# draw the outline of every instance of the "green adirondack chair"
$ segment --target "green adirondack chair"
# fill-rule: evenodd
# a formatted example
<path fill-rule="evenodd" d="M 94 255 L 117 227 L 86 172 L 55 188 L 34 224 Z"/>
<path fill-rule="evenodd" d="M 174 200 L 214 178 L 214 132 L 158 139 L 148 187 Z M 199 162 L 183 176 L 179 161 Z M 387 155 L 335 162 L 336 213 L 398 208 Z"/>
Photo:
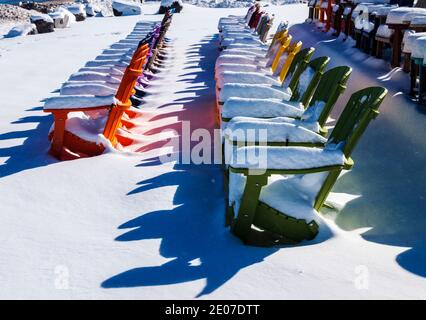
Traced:
<path fill-rule="evenodd" d="M 292 89 L 292 95 L 290 101 L 301 101 L 306 106 L 312 98 L 313 93 L 324 73 L 325 69 L 330 61 L 330 57 L 324 56 L 323 57 L 319 57 L 309 62 L 303 70 L 299 71 L 301 73 L 296 77 L 292 77 L 291 82 L 290 80 L 289 88 Z M 300 78 L 301 74 L 305 71 L 308 66 L 315 71 L 315 73 L 305 91 L 304 92 L 300 91 L 302 90 L 299 86 Z M 293 83 L 296 82 L 296 84 Z"/>
<path fill-rule="evenodd" d="M 322 173 L 322 179 L 311 201 L 305 200 L 306 207 L 319 211 L 340 174 L 343 169 L 349 170 L 353 167 L 354 163 L 350 157 L 357 143 L 370 122 L 379 114 L 378 109 L 387 93 L 387 89 L 380 87 L 371 87 L 356 92 L 351 96 L 327 142 L 324 148 L 284 147 L 275 147 L 261 146 L 240 148 L 237 152 L 247 152 L 249 148 L 256 148 L 255 152 L 267 151 L 267 161 L 259 164 L 253 164 L 249 159 L 244 163 L 230 163 L 230 174 L 245 179 L 240 199 L 238 212 L 234 212 L 235 203 L 230 203 L 227 210 L 227 224 L 231 226 L 232 232 L 247 244 L 267 246 L 278 244 L 292 244 L 315 238 L 319 230 L 319 226 L 314 220 L 310 221 L 295 218 L 284 212 L 280 212 L 261 200 L 263 192 L 268 193 L 268 179 L 274 175 L 305 175 Z M 300 162 L 290 161 L 291 156 L 299 155 Z M 280 201 L 284 201 L 287 194 L 278 193 Z M 275 154 L 281 160 L 278 164 L 272 158 Z M 324 161 L 326 153 L 333 156 L 328 161 Z M 299 190 L 297 194 L 303 200 L 303 190 Z M 319 166 L 318 159 L 322 159 Z M 232 189 L 229 194 L 236 191 Z"/>
<path fill-rule="evenodd" d="M 309 62 L 312 57 L 315 50 L 312 46 L 301 50 L 295 56 L 290 66 L 287 74 L 287 78 L 291 79 L 288 86 L 293 92 L 297 87 L 300 76 L 307 67 Z M 283 87 L 285 84 L 283 82 Z"/>

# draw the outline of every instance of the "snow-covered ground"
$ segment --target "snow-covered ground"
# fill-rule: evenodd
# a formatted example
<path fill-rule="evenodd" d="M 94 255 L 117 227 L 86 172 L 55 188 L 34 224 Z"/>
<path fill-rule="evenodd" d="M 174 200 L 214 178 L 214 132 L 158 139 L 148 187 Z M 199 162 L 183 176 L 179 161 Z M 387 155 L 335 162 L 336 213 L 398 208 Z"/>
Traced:
<path fill-rule="evenodd" d="M 276 23 L 282 18 L 290 20 L 292 37 L 317 48 L 316 55 L 331 55 L 331 65 L 348 64 L 355 68 L 343 99 L 339 100 L 335 113 L 341 109 L 349 94 L 357 89 L 374 84 L 385 85 L 390 91 L 377 120 L 373 122 L 354 153 L 355 168 L 336 183 L 333 197 L 339 201 L 351 199 L 335 219 L 329 213 L 327 221 L 332 235 L 322 232 L 315 241 L 297 246 L 277 248 L 246 247 L 224 227 L 224 198 L 222 170 L 218 165 L 182 165 L 171 162 L 161 163 L 154 156 L 165 152 L 157 136 L 164 128 L 180 129 L 180 121 L 191 120 L 191 128 L 214 129 L 214 110 L 215 96 L 213 74 L 217 50 L 216 28 L 219 17 L 229 14 L 242 14 L 246 9 L 210 9 L 185 5 L 183 13 L 175 15 L 168 36 L 172 40 L 167 68 L 150 88 L 137 129 L 138 145 L 131 148 L 139 153 L 108 153 L 98 157 L 60 163 L 46 154 L 50 144 L 46 138 L 53 119 L 42 112 L 43 99 L 52 96 L 68 77 L 115 42 L 125 37 L 139 20 L 159 20 L 162 16 L 152 15 L 158 8 L 158 3 L 143 5 L 144 16 L 93 18 L 53 33 L 0 40 L 0 213 L 0 298 L 82 298 L 185 299 L 198 297 L 215 299 L 380 298 L 426 298 L 425 185 L 426 173 L 425 112 L 402 93 L 407 91 L 408 77 L 399 70 L 390 71 L 384 62 L 367 57 L 302 23 L 307 16 L 307 6 L 299 4 L 268 8 L 277 14 Z"/>

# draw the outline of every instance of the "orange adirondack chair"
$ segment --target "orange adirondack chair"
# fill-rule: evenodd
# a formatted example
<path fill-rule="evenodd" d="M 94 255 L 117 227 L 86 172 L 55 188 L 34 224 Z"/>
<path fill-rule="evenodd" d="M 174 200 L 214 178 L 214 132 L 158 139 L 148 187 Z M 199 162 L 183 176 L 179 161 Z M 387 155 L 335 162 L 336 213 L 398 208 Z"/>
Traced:
<path fill-rule="evenodd" d="M 70 112 L 82 111 L 84 112 L 102 109 L 110 109 L 103 134 L 115 146 L 117 142 L 115 134 L 120 125 L 121 117 L 125 111 L 131 107 L 130 97 L 134 92 L 134 87 L 138 77 L 142 74 L 142 70 L 146 60 L 149 49 L 147 44 L 138 48 L 133 55 L 131 61 L 125 71 L 120 84 L 115 95 L 114 102 L 110 105 L 103 105 L 87 107 L 83 106 L 55 109 L 44 108 L 44 112 L 49 112 L 53 114 L 54 120 L 54 129 L 50 136 L 51 140 L 51 146 L 50 153 L 59 159 L 64 160 L 68 160 L 78 158 L 82 156 L 93 156 L 101 154 L 105 150 L 105 146 L 91 141 L 87 141 L 66 130 L 66 121 Z"/>

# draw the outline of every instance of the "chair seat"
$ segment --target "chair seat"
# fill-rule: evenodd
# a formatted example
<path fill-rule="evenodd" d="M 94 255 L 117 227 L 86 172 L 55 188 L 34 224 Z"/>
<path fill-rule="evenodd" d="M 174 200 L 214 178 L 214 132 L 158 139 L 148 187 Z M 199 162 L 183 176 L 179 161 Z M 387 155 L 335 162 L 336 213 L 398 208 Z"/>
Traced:
<path fill-rule="evenodd" d="M 92 95 L 103 96 L 114 95 L 117 91 L 117 85 L 112 85 L 108 83 L 92 83 L 88 82 L 86 83 L 77 83 L 75 84 L 69 83 L 61 87 L 60 94 L 63 95 L 78 95 L 87 94 Z"/>
<path fill-rule="evenodd" d="M 78 72 L 71 75 L 68 81 L 101 81 L 115 83 L 120 83 L 121 81 L 120 76 L 113 76 L 107 73 L 100 72 L 94 71 L 81 71 L 83 72 Z"/>
<path fill-rule="evenodd" d="M 322 220 L 318 213 L 313 207 L 313 199 L 325 178 L 325 173 L 317 173 L 313 174 L 290 176 L 274 175 L 269 178 L 268 184 L 262 188 L 259 199 L 263 203 L 282 213 L 298 219 L 305 219 L 308 224 L 313 220 L 320 224 Z M 238 212 L 246 181 L 245 175 L 230 172 L 229 181 L 229 205 L 234 205 L 234 212 Z M 310 188 L 302 188 L 307 185 Z"/>
<path fill-rule="evenodd" d="M 93 72 L 105 73 L 110 75 L 114 77 L 120 77 L 120 79 L 123 75 L 125 70 L 125 67 L 116 67 L 104 66 L 100 66 L 98 67 L 84 67 L 79 70 L 79 72 L 84 72 L 88 71 Z"/>
<path fill-rule="evenodd" d="M 91 117 L 87 115 L 83 112 L 71 112 L 69 116 L 65 126 L 65 130 L 86 141 L 95 143 L 100 144 L 106 140 L 102 135 L 107 119 L 107 114 L 103 114 L 95 118 Z M 54 125 L 49 131 L 52 132 Z"/>
<path fill-rule="evenodd" d="M 227 125 L 227 136 L 234 141 L 246 142 L 250 143 L 255 142 L 261 142 L 302 143 L 325 144 L 327 140 L 326 138 L 311 130 L 305 127 L 302 121 L 284 117 L 269 119 L 262 119 L 243 117 L 235 117 Z M 310 126 L 315 126 L 319 128 L 319 124 L 315 123 Z M 263 129 L 265 134 L 260 134 Z M 250 129 L 254 133 L 250 134 Z"/>
<path fill-rule="evenodd" d="M 239 54 L 240 55 L 235 54 L 231 55 L 225 54 L 218 57 L 215 64 L 215 71 L 219 68 L 221 64 L 226 63 L 247 64 L 262 65 L 262 62 L 266 63 L 267 58 L 263 57 L 261 58 L 254 56 L 250 56 Z"/>
<path fill-rule="evenodd" d="M 280 86 L 281 84 L 279 77 L 273 75 L 269 72 L 252 72 L 230 71 L 221 71 L 217 78 L 217 85 L 220 89 L 226 84 L 232 83 L 247 84 L 257 84 L 274 86 Z"/>
<path fill-rule="evenodd" d="M 223 50 L 221 54 L 224 55 L 230 54 L 232 55 L 236 54 L 237 55 L 241 55 L 258 56 L 262 56 L 264 57 L 267 51 L 265 49 L 261 48 L 255 48 L 257 47 L 251 48 L 247 48 L 241 47 L 243 48 L 228 48 Z"/>
<path fill-rule="evenodd" d="M 223 63 L 218 67 L 216 75 L 216 78 L 219 78 L 221 73 L 226 71 L 247 72 L 266 72 L 270 71 L 270 67 L 264 67 L 251 64 L 247 64 L 229 63 Z"/>
<path fill-rule="evenodd" d="M 249 49 L 255 49 L 267 51 L 269 47 L 270 46 L 264 43 L 261 44 L 257 43 L 241 43 L 235 42 L 237 43 L 233 43 L 228 46 L 227 47 L 227 48 L 232 49 L 242 48 Z"/>
<path fill-rule="evenodd" d="M 332 166 L 340 166 L 345 164 L 345 157 L 341 149 L 328 146 L 325 148 L 299 147 L 284 147 L 262 146 L 248 146 L 235 149 L 231 159 L 230 166 L 234 168 L 241 168 L 257 170 L 298 170 L 313 169 Z"/>
<path fill-rule="evenodd" d="M 221 42 L 221 46 L 224 47 L 226 47 L 236 42 L 243 44 L 249 44 L 258 45 L 260 46 L 264 43 L 257 38 L 259 37 L 253 38 L 242 37 L 240 38 L 226 38 Z"/>
<path fill-rule="evenodd" d="M 117 101 L 114 95 L 103 96 L 87 95 L 67 95 L 63 96 L 52 97 L 45 100 L 44 110 L 80 110 L 97 108 L 111 105 L 117 103 Z"/>
<path fill-rule="evenodd" d="M 271 100 L 275 103 L 277 103 L 277 100 L 289 102 L 291 95 L 287 90 L 277 86 L 274 87 L 270 86 L 255 84 L 246 84 L 230 83 L 224 85 L 221 90 L 219 96 L 219 102 L 224 103 L 229 99 L 234 97 L 239 98 L 264 99 Z M 303 107 L 297 103 L 298 109 L 303 109 Z M 278 116 L 290 116 L 285 114 L 279 114 Z M 249 103 L 244 101 L 244 104 Z"/>

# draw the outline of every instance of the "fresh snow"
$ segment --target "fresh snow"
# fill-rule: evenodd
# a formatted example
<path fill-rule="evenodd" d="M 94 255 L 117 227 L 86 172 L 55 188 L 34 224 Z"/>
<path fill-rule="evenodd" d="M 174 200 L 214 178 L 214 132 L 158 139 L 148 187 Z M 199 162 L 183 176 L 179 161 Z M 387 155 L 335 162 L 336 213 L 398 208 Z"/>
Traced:
<path fill-rule="evenodd" d="M 28 34 L 33 33 L 37 33 L 37 30 L 35 24 L 29 23 L 25 23 L 23 24 L 22 24 L 15 26 L 11 29 L 9 31 L 5 36 L 5 38 L 10 38 L 28 35 Z"/>
<path fill-rule="evenodd" d="M 386 20 L 387 25 L 388 24 L 401 24 L 404 22 L 409 22 L 412 17 L 423 15 L 426 13 L 426 9 L 421 8 L 405 7 L 401 7 L 391 10 L 388 14 Z"/>
<path fill-rule="evenodd" d="M 409 78 L 399 69 L 389 70 L 388 63 L 369 56 L 303 22 L 309 14 L 306 4 L 287 5 L 282 7 L 268 6 L 267 11 L 277 14 L 274 21 L 289 20 L 291 34 L 306 47 L 315 46 L 315 56 L 331 56 L 330 67 L 345 64 L 354 69 L 346 90 L 332 111 L 332 118 L 337 117 L 351 93 L 366 86 L 385 85 L 390 93 L 381 107 L 381 113 L 368 129 L 354 152 L 355 167 L 339 179 L 327 200 L 340 209 L 339 214 L 322 208 L 320 233 L 314 241 L 278 248 L 258 248 L 245 246 L 223 226 L 225 208 L 222 167 L 218 165 L 183 165 L 170 160 L 162 163 L 156 157 L 170 151 L 163 143 L 174 137 L 173 132 L 163 133 L 163 129 L 179 129 L 181 121 L 190 120 L 192 130 L 202 128 L 212 132 L 214 127 L 215 93 L 214 66 L 218 51 L 217 25 L 219 18 L 230 14 L 244 16 L 246 9 L 213 9 L 196 7 L 186 4 L 182 13 L 175 15 L 168 36 L 171 41 L 169 69 L 155 75 L 133 131 L 137 144 L 93 158 L 60 162 L 49 156 L 47 135 L 52 124 L 51 116 L 42 112 L 43 100 L 56 95 L 63 82 L 112 45 L 128 35 L 138 21 L 159 21 L 161 16 L 153 15 L 160 5 L 156 2 L 143 4 L 144 15 L 89 19 L 53 33 L 0 40 L 0 98 L 2 102 L 0 130 L 0 209 L 0 297 L 4 299 L 44 298 L 63 299 L 186 299 L 191 298 L 226 299 L 374 299 L 424 299 L 426 295 L 426 246 L 424 232 L 426 227 L 424 190 L 426 154 L 424 112 L 407 97 Z M 312 217 L 319 218 L 309 205 L 310 193 L 317 180 L 309 176 L 281 177 L 279 185 L 272 182 L 261 198 L 273 207 L 288 204 L 286 213 L 297 215 L 311 209 Z M 366 286 L 359 286 L 360 269 L 367 278 Z M 283 195 L 297 193 L 303 199 Z"/>
<path fill-rule="evenodd" d="M 85 109 L 89 109 L 101 106 L 111 106 L 115 101 L 114 95 L 105 95 L 99 96 L 87 94 L 81 95 L 63 95 L 56 97 L 51 97 L 47 99 L 44 105 L 44 110 L 62 110 L 80 108 Z"/>
<path fill-rule="evenodd" d="M 298 219 L 304 219 L 308 224 L 312 221 L 316 221 L 322 230 L 322 234 L 330 236 L 331 232 L 316 211 L 312 206 L 314 192 L 321 186 L 320 182 L 324 180 L 324 173 L 309 175 L 297 175 L 289 178 L 288 176 L 276 175 L 269 177 L 267 186 L 262 189 L 260 196 L 260 200 L 277 210 Z M 246 181 L 246 177 L 242 174 L 233 173 L 231 172 L 229 178 L 229 182 L 231 190 L 228 203 L 234 208 L 234 212 L 238 212 Z M 290 195 L 287 199 L 283 199 L 282 194 Z M 313 181 L 306 183 L 308 179 Z M 300 186 L 303 188 L 298 188 Z"/>
<path fill-rule="evenodd" d="M 300 102 L 284 101 L 272 98 L 268 99 L 239 97 L 238 95 L 230 95 L 230 98 L 225 100 L 222 110 L 222 118 L 231 118 L 239 116 L 264 118 L 273 117 L 301 117 L 304 111 L 304 107 Z M 242 92 L 248 92 L 257 91 L 263 87 L 257 86 L 242 86 L 238 86 L 243 88 Z M 227 86 L 226 85 L 222 91 L 226 90 Z M 271 88 L 265 87 L 265 91 Z"/>
<path fill-rule="evenodd" d="M 280 142 L 284 143 L 289 142 L 295 142 L 324 143 L 328 140 L 324 137 L 303 126 L 303 121 L 298 121 L 294 118 L 292 122 L 289 118 L 282 117 L 270 119 L 262 119 L 242 117 L 234 117 L 227 125 L 226 130 L 231 137 L 235 135 L 236 141 L 257 142 Z M 244 132 L 243 139 L 238 139 L 239 132 Z M 260 131 L 265 129 L 266 135 L 259 135 Z M 253 129 L 253 135 L 247 134 Z M 285 122 L 281 120 L 285 118 Z"/>
<path fill-rule="evenodd" d="M 53 20 L 49 15 L 45 14 L 37 14 L 35 15 L 31 15 L 30 20 L 33 22 L 41 20 L 44 20 L 42 21 L 53 23 Z"/>
<path fill-rule="evenodd" d="M 230 83 L 226 83 L 223 87 L 219 95 L 219 101 L 225 102 L 229 99 L 234 97 L 245 98 L 251 98 L 258 99 L 262 98 L 267 99 L 281 100 L 288 101 L 291 95 L 287 90 L 280 86 L 270 86 L 259 84 Z"/>
<path fill-rule="evenodd" d="M 385 38 L 389 38 L 393 35 L 394 31 L 395 30 L 391 29 L 386 25 L 380 25 L 377 30 L 376 35 L 377 36 Z"/>
<path fill-rule="evenodd" d="M 346 160 L 342 151 L 338 149 L 317 148 L 307 147 L 289 147 L 259 146 L 247 146 L 247 147 L 236 148 L 229 165 L 234 168 L 243 168 L 255 170 L 278 169 L 276 170 L 308 169 L 343 165 Z"/>
<path fill-rule="evenodd" d="M 66 7 L 66 9 L 72 13 L 72 14 L 76 15 L 80 14 L 84 16 L 86 16 L 86 12 L 85 7 L 83 4 L 79 3 L 72 5 Z"/>

